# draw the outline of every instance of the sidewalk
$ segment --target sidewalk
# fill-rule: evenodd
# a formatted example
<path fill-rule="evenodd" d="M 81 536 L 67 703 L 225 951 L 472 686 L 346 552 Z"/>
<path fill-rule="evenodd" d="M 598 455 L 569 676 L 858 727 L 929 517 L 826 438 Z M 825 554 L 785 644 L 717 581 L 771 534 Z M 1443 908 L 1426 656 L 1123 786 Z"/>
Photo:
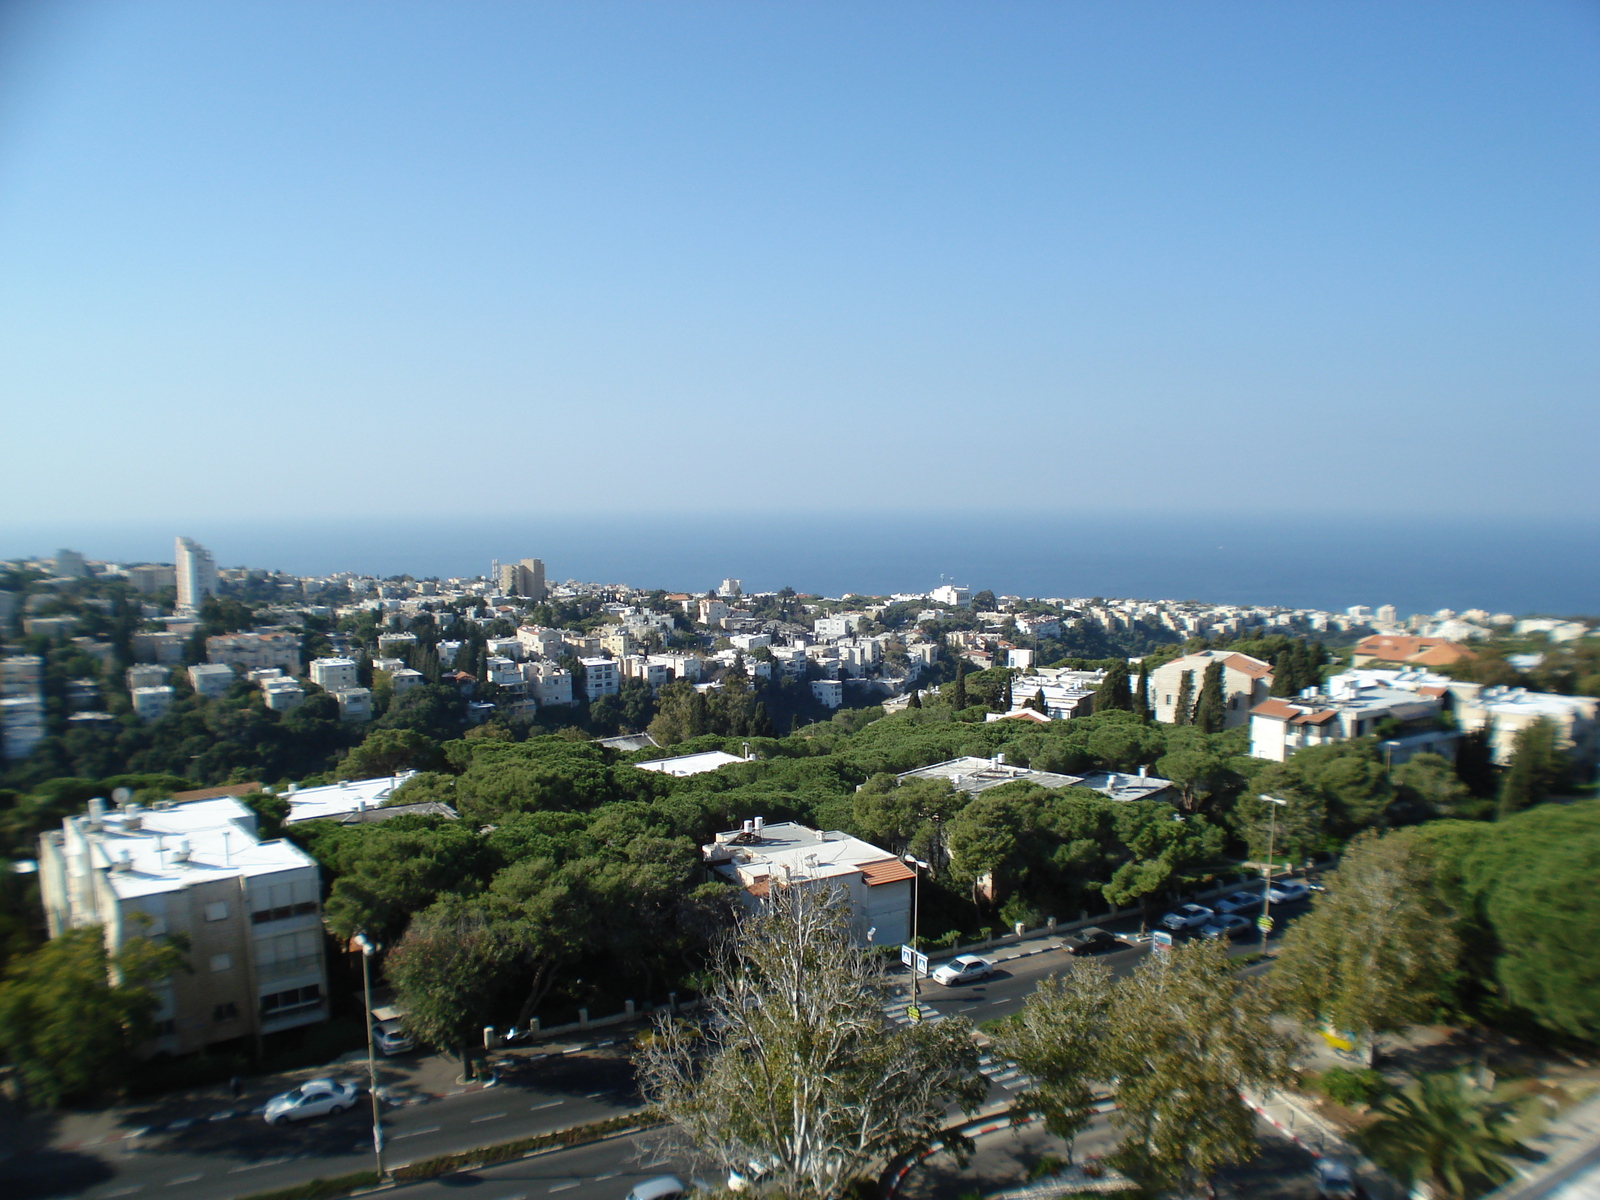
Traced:
<path fill-rule="evenodd" d="M 72 1150 L 179 1131 L 201 1123 L 245 1119 L 257 1115 L 269 1099 L 310 1079 L 330 1077 L 358 1082 L 364 1093 L 369 1079 L 366 1051 L 353 1051 L 328 1064 L 275 1074 L 241 1078 L 243 1093 L 235 1100 L 225 1084 L 189 1089 L 91 1111 L 72 1110 L 28 1114 L 24 1123 L 53 1122 L 53 1127 L 43 1144 L 58 1150 Z M 410 1053 L 377 1060 L 378 1090 L 386 1108 L 425 1104 L 496 1086 L 497 1076 L 486 1082 L 462 1083 L 460 1061 L 440 1053 Z M 609 1047 L 628 1035 L 607 1029 L 609 1035 L 576 1041 L 556 1041 L 496 1050 L 489 1061 L 509 1070 L 541 1059 Z M 0 1144 L 0 1157 L 9 1148 Z"/>

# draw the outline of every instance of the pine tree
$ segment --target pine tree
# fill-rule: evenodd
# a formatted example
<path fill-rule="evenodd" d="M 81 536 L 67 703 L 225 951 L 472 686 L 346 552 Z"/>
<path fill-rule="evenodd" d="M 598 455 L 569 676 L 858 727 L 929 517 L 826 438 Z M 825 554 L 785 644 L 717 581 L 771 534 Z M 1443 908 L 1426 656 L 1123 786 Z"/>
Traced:
<path fill-rule="evenodd" d="M 750 736 L 756 737 L 771 738 L 775 736 L 775 732 L 764 702 L 757 701 L 749 726 Z"/>
<path fill-rule="evenodd" d="M 908 709 L 921 709 L 923 706 L 920 696 L 920 691 L 917 689 L 913 689 L 907 705 Z"/>
<path fill-rule="evenodd" d="M 1125 661 L 1119 659 L 1110 667 L 1095 693 L 1094 711 L 1099 712 L 1117 709 L 1128 711 L 1133 709 L 1133 704 L 1128 669 Z"/>
<path fill-rule="evenodd" d="M 966 673 L 966 659 L 958 658 L 956 668 L 956 674 L 952 694 L 952 705 L 956 711 L 963 711 L 967 707 L 968 701 L 965 677 Z"/>
<path fill-rule="evenodd" d="M 1135 710 L 1143 721 L 1148 722 L 1154 719 L 1150 702 L 1149 681 L 1149 669 L 1145 662 L 1141 660 L 1137 680 L 1137 686 L 1135 698 Z"/>
<path fill-rule="evenodd" d="M 1206 668 L 1195 709 L 1193 723 L 1205 733 L 1217 733 L 1223 730 L 1226 720 L 1226 712 L 1224 692 L 1224 669 L 1221 661 L 1214 661 Z"/>
<path fill-rule="evenodd" d="M 1298 658 L 1294 647 L 1290 647 L 1279 652 L 1273 659 L 1273 680 L 1270 691 L 1270 696 L 1282 698 L 1292 697 L 1298 692 L 1297 683 L 1300 673 Z"/>
<path fill-rule="evenodd" d="M 1499 794 L 1498 815 L 1503 817 L 1542 802 L 1559 786 L 1562 764 L 1556 742 L 1556 727 L 1546 719 L 1540 718 L 1516 734 L 1513 752 L 1502 780 Z"/>
<path fill-rule="evenodd" d="M 1493 738 L 1493 724 L 1492 719 L 1479 729 L 1465 733 L 1459 743 L 1455 763 L 1455 770 L 1458 777 L 1476 797 L 1487 798 L 1496 795 L 1499 773 L 1492 756 Z"/>
<path fill-rule="evenodd" d="M 1014 703 L 1012 680 L 1009 674 L 1005 680 L 998 712 L 1010 712 Z"/>
<path fill-rule="evenodd" d="M 1186 670 L 1182 674 L 1176 699 L 1173 723 L 1179 725 L 1188 725 L 1192 723 L 1194 694 L 1194 672 Z"/>
<path fill-rule="evenodd" d="M 1304 685 L 1307 687 L 1320 686 L 1323 682 L 1321 666 L 1327 661 L 1327 653 L 1323 642 L 1319 640 L 1307 653 L 1306 664 L 1307 668 Z"/>
<path fill-rule="evenodd" d="M 1041 687 L 1029 702 L 1029 707 L 1044 715 L 1048 715 L 1048 709 L 1045 694 Z"/>

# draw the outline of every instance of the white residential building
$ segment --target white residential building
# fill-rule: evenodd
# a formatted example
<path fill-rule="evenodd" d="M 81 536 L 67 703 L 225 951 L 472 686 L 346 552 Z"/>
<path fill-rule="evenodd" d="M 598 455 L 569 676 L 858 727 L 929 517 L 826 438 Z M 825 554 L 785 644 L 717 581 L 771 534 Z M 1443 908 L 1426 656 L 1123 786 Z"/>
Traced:
<path fill-rule="evenodd" d="M 955 607 L 963 607 L 967 605 L 970 599 L 970 589 L 953 585 L 942 585 L 928 593 L 928 599 L 936 603 L 940 603 Z"/>
<path fill-rule="evenodd" d="M 394 694 L 399 695 L 413 688 L 423 685 L 426 681 L 426 677 L 422 672 L 409 668 L 402 667 L 387 673 Z"/>
<path fill-rule="evenodd" d="M 358 664 L 352 659 L 340 657 L 314 659 L 309 665 L 310 681 L 325 690 L 331 692 L 358 686 L 359 678 Z"/>
<path fill-rule="evenodd" d="M 298 706 L 305 699 L 305 692 L 299 682 L 291 678 L 282 677 L 262 681 L 263 702 L 268 709 L 277 712 L 287 712 Z"/>
<path fill-rule="evenodd" d="M 175 699 L 175 689 L 170 686 L 141 686 L 130 689 L 132 706 L 136 716 L 143 720 L 157 719 L 170 711 Z"/>
<path fill-rule="evenodd" d="M 1490 723 L 1493 758 L 1500 765 L 1509 762 L 1518 733 L 1541 718 L 1556 726 L 1558 744 L 1578 763 L 1592 767 L 1600 758 L 1600 724 L 1596 723 L 1600 698 L 1529 692 L 1522 688 L 1496 687 L 1457 683 L 1451 686 L 1457 718 L 1463 730 L 1475 731 Z"/>
<path fill-rule="evenodd" d="M 170 666 L 182 663 L 187 638 L 179 632 L 167 631 L 141 631 L 133 633 L 131 641 L 135 661 L 153 663 Z"/>
<path fill-rule="evenodd" d="M 547 660 L 524 664 L 524 676 L 536 689 L 538 705 L 542 707 L 569 706 L 574 702 L 571 672 Z"/>
<path fill-rule="evenodd" d="M 836 679 L 811 680 L 810 687 L 813 698 L 826 707 L 835 709 L 843 705 L 843 683 Z"/>
<path fill-rule="evenodd" d="M 744 823 L 743 829 L 717 834 L 714 842 L 701 848 L 706 865 L 730 882 L 743 886 L 749 906 L 756 906 L 776 887 L 804 886 L 838 888 L 845 891 L 855 915 L 856 937 L 862 943 L 890 946 L 906 942 L 910 936 L 913 870 L 891 853 L 840 831 L 815 830 L 796 823 L 766 824 L 759 818 Z"/>
<path fill-rule="evenodd" d="M 1377 676 L 1399 675 L 1403 672 L 1353 671 L 1331 678 L 1322 689 L 1308 689 L 1292 699 L 1267 698 L 1251 710 L 1251 755 L 1281 763 L 1298 749 L 1376 734 L 1381 723 L 1396 722 L 1401 728 L 1383 743 L 1391 766 L 1422 752 L 1453 758 L 1459 733 L 1437 727 L 1436 721 L 1443 711 L 1444 687 L 1393 687 Z"/>
<path fill-rule="evenodd" d="M 585 674 L 584 685 L 586 697 L 592 702 L 602 696 L 618 694 L 620 685 L 618 665 L 615 660 L 603 657 L 593 658 L 580 658 Z"/>
<path fill-rule="evenodd" d="M 129 667 L 125 673 L 126 684 L 130 690 L 138 688 L 163 686 L 169 682 L 171 675 L 169 668 L 152 664 L 138 664 Z"/>
<path fill-rule="evenodd" d="M 35 655 L 24 655 L 0 659 L 0 753 L 8 760 L 15 761 L 27 757 L 46 734 L 44 701 L 42 691 L 43 657 Z"/>
<path fill-rule="evenodd" d="M 199 611 L 205 597 L 216 594 L 218 577 L 215 561 L 206 549 L 190 538 L 178 537 L 175 542 L 176 565 L 175 572 L 177 610 L 181 613 L 194 613 Z"/>
<path fill-rule="evenodd" d="M 190 684 L 196 694 L 208 699 L 215 699 L 224 695 L 239 677 L 230 666 L 219 664 L 198 664 L 188 667 L 187 674 Z"/>
<path fill-rule="evenodd" d="M 40 837 L 40 890 L 51 937 L 88 925 L 102 925 L 109 952 L 116 953 L 130 936 L 171 934 L 183 937 L 191 970 L 175 973 L 154 988 L 159 1004 L 154 1052 L 183 1053 L 244 1036 L 265 1034 L 325 1020 L 327 993 L 320 918 L 320 872 L 314 860 L 287 840 L 258 841 L 255 814 L 234 798 L 226 797 L 146 809 L 130 804 L 119 812 L 107 812 L 103 800 L 91 800 L 89 812 Z"/>
<path fill-rule="evenodd" d="M 339 705 L 341 718 L 351 722 L 363 722 L 370 721 L 373 715 L 372 696 L 370 689 L 359 687 L 347 687 L 333 690 L 332 694 Z"/>
<path fill-rule="evenodd" d="M 710 772 L 727 765 L 741 763 L 748 760 L 722 751 L 708 751 L 699 753 L 642 762 L 634 764 L 637 769 L 679 777 L 683 777 Z"/>

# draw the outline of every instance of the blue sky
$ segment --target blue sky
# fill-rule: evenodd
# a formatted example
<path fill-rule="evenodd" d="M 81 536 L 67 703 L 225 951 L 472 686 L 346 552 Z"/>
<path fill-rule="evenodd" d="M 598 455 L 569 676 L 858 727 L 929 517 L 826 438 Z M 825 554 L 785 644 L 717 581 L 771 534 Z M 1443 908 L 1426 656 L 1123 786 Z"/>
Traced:
<path fill-rule="evenodd" d="M 0 524 L 414 514 L 936 509 L 1085 512 L 1600 517 L 1593 463 L 1600 422 L 1600 6 L 1588 3 L 633 3 L 65 3 L 10 8 L 0 26 L 0 391 L 5 398 Z"/>

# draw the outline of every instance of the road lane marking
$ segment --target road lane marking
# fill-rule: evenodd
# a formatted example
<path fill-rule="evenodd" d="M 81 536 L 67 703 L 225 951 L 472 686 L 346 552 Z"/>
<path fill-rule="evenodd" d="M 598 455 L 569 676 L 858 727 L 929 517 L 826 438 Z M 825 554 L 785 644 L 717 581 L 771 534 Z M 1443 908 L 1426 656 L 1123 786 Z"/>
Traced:
<path fill-rule="evenodd" d="M 400 1140 L 406 1138 L 417 1136 L 439 1131 L 441 1126 L 434 1126 L 399 1134 L 391 1135 L 389 1140 Z"/>
<path fill-rule="evenodd" d="M 471 1123 L 479 1123 L 486 1122 L 502 1118 L 509 1114 L 502 1112 L 471 1119 Z"/>
<path fill-rule="evenodd" d="M 593 1177 L 595 1181 L 602 1181 L 617 1177 L 621 1172 L 612 1172 Z"/>
<path fill-rule="evenodd" d="M 567 1190 L 577 1187 L 582 1181 L 575 1180 L 570 1182 L 552 1186 L 547 1190 L 551 1193 Z"/>
<path fill-rule="evenodd" d="M 566 1102 L 563 1100 L 556 1100 L 532 1106 L 530 1111 L 538 1111 L 559 1106 Z"/>
<path fill-rule="evenodd" d="M 243 1165 L 229 1169 L 229 1173 L 239 1173 L 281 1164 L 293 1160 L 288 1155 L 264 1160 L 254 1163 Z"/>
<path fill-rule="evenodd" d="M 608 1091 L 599 1091 L 586 1094 L 584 1098 L 589 1098 L 591 1099 L 596 1098 L 610 1094 Z"/>
<path fill-rule="evenodd" d="M 100 1194 L 106 1200 L 112 1197 L 119 1197 L 135 1193 L 141 1190 L 144 1185 L 140 1184 L 134 1184 Z"/>
<path fill-rule="evenodd" d="M 203 1173 L 198 1173 L 176 1178 L 168 1182 L 166 1186 L 171 1187 L 191 1183 L 200 1179 Z"/>

